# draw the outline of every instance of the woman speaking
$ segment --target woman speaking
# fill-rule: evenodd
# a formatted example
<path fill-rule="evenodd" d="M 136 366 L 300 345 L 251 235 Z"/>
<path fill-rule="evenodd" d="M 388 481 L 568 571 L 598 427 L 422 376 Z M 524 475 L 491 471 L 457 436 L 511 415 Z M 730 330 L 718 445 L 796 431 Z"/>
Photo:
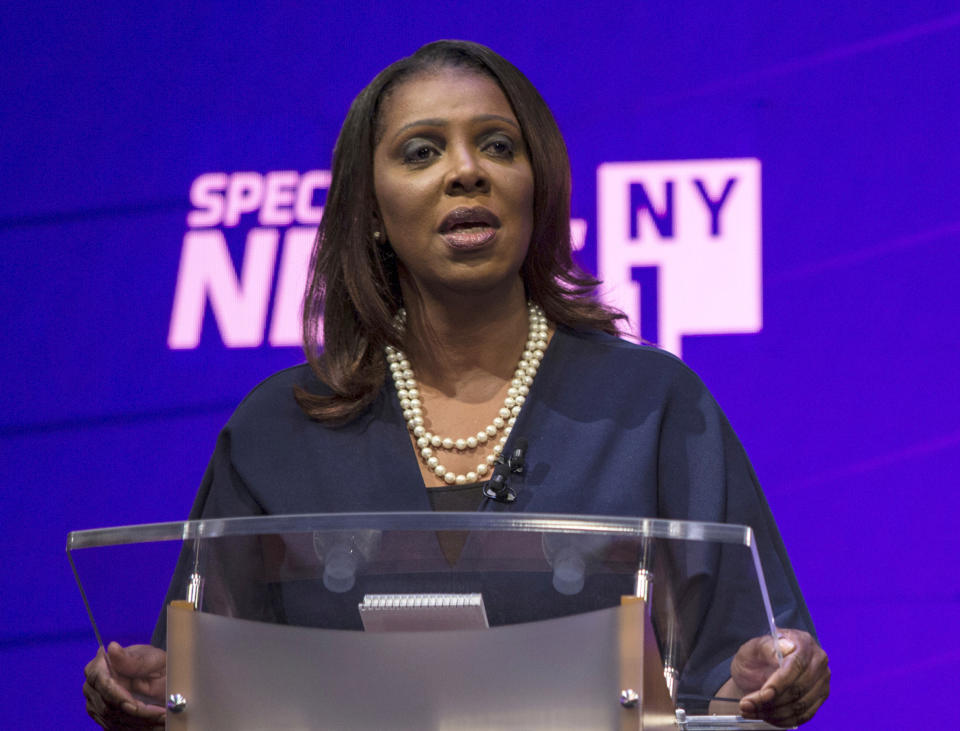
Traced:
<path fill-rule="evenodd" d="M 616 338 L 618 314 L 593 299 L 596 280 L 577 268 L 571 257 L 569 222 L 569 166 L 564 142 L 550 111 L 530 82 L 511 64 L 482 45 L 440 40 L 387 67 L 354 99 L 333 155 L 332 179 L 313 255 L 304 308 L 304 337 L 308 364 L 283 371 L 262 382 L 242 403 L 221 433 L 190 518 L 272 514 L 460 509 L 657 517 L 747 524 L 755 531 L 786 661 L 771 674 L 772 640 L 750 640 L 734 656 L 721 692 L 740 699 L 740 714 L 786 726 L 807 721 L 828 695 L 830 674 L 771 515 L 746 456 L 718 406 L 697 377 L 670 354 Z M 152 646 L 118 647 L 108 648 L 112 677 L 102 653 L 87 666 L 84 690 L 90 714 L 106 727 L 163 723 L 163 710 L 134 698 L 163 676 L 165 654 Z M 512 503 L 490 485 L 499 455 L 525 445 L 526 469 Z"/>

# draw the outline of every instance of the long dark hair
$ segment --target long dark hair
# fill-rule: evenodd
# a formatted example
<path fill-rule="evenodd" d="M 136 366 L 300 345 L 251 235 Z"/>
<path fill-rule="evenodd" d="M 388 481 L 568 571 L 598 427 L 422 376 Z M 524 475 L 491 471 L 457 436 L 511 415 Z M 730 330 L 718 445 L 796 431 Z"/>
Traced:
<path fill-rule="evenodd" d="M 449 67 L 474 70 L 495 80 L 511 105 L 526 141 L 534 179 L 533 228 L 530 245 L 521 272 L 528 298 L 541 306 L 550 321 L 571 327 L 597 329 L 616 334 L 615 321 L 624 316 L 598 303 L 592 295 L 599 281 L 582 270 L 572 260 L 569 224 L 570 173 L 566 145 L 550 110 L 531 82 L 512 64 L 485 46 L 465 41 L 440 40 L 421 47 L 415 54 L 397 61 L 379 73 L 352 103 L 334 148 L 331 183 L 312 256 L 303 312 L 304 351 L 313 370 L 331 392 L 317 395 L 298 387 L 294 397 L 309 416 L 322 422 L 343 423 L 354 419 L 377 397 L 386 376 L 386 364 L 382 349 L 387 344 L 403 347 L 392 325 L 401 301 L 396 259 L 387 243 L 376 241 L 378 207 L 374 190 L 374 150 L 379 138 L 381 108 L 392 90 L 403 81 L 421 73 Z M 318 334 L 322 319 L 323 353 L 319 349 Z"/>

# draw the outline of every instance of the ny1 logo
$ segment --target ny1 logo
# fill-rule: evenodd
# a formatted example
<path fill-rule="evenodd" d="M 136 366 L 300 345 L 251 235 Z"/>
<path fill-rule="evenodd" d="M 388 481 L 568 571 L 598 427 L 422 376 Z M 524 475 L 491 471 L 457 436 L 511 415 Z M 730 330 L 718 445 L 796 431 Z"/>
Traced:
<path fill-rule="evenodd" d="M 598 276 L 604 281 L 601 298 L 629 316 L 633 335 L 680 355 L 683 334 L 758 333 L 762 324 L 760 162 L 754 159 L 603 163 L 598 169 Z M 315 229 L 323 210 L 315 198 L 329 186 L 329 171 L 316 170 L 301 174 L 289 170 L 269 173 L 209 173 L 199 176 L 191 186 L 191 210 L 183 245 L 168 339 L 171 349 L 194 349 L 200 342 L 205 309 L 208 301 L 224 343 L 228 348 L 261 346 L 265 333 L 271 346 L 299 345 L 301 333 L 300 312 Z M 248 230 L 239 276 L 233 265 L 224 233 L 255 213 L 258 225 Z M 573 248 L 581 249 L 586 237 L 587 221 L 572 219 Z M 266 326 L 282 229 L 284 233 L 268 332 Z"/>
<path fill-rule="evenodd" d="M 758 333 L 762 324 L 760 161 L 752 159 L 665 161 L 661 162 L 604 163 L 598 169 L 598 275 L 604 282 L 603 299 L 628 315 L 635 334 L 680 356 L 683 334 Z"/>

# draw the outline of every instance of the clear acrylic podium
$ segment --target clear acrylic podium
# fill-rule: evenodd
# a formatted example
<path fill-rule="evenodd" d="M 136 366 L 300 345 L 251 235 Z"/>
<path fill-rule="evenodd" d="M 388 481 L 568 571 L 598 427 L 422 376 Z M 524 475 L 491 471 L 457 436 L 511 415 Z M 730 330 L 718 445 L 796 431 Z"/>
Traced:
<path fill-rule="evenodd" d="M 759 729 L 775 727 L 737 717 L 737 701 L 715 696 L 729 676 L 730 659 L 746 640 L 776 633 L 752 531 L 745 526 L 660 520 L 477 512 L 328 514 L 223 519 L 104 528 L 69 533 L 66 549 L 99 643 L 155 644 L 167 649 L 166 691 L 150 702 L 167 707 L 167 729 Z M 376 622 L 360 617 L 364 598 L 377 609 Z"/>

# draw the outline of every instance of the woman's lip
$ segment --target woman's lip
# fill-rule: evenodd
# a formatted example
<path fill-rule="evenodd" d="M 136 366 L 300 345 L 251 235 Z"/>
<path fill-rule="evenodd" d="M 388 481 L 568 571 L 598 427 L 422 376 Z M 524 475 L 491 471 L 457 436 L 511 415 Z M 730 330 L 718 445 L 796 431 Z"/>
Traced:
<path fill-rule="evenodd" d="M 466 251 L 481 248 L 490 242 L 496 235 L 497 231 L 494 227 L 483 225 L 478 225 L 467 228 L 457 228 L 443 232 L 442 237 L 450 247 L 462 251 Z"/>
<path fill-rule="evenodd" d="M 439 229 L 441 234 L 450 233 L 455 227 L 460 226 L 499 228 L 501 223 L 498 217 L 490 210 L 482 206 L 470 207 L 461 206 L 449 212 L 440 224 Z"/>

